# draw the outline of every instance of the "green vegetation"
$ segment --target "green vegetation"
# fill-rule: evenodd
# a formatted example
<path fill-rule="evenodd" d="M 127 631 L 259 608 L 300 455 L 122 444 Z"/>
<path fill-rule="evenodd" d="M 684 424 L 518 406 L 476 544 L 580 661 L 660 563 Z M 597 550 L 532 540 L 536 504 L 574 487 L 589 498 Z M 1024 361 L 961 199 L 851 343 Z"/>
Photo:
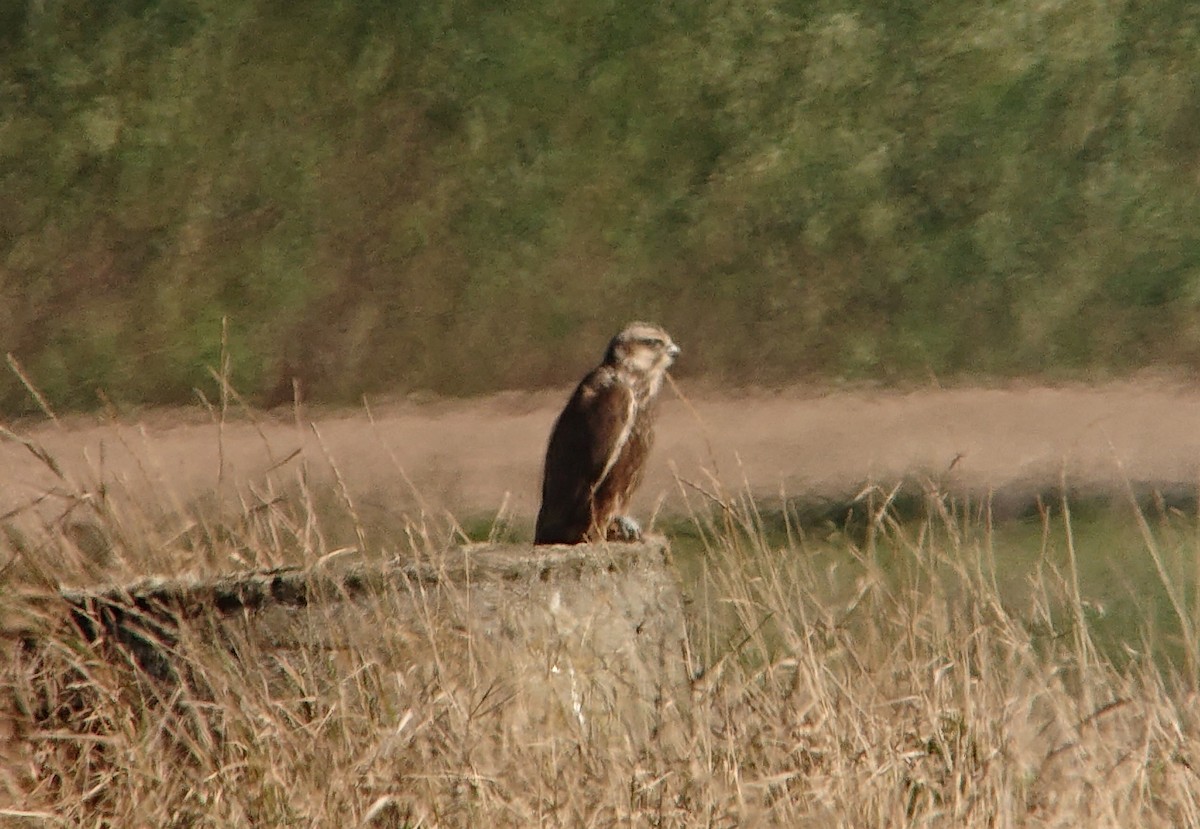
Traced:
<path fill-rule="evenodd" d="M 1169 670 L 1196 670 L 1187 642 L 1200 630 L 1200 596 L 1198 585 L 1195 493 L 1183 509 L 1156 498 L 1063 497 L 1049 492 L 1037 500 L 1042 507 L 1022 517 L 996 515 L 992 503 L 899 489 L 888 492 L 869 487 L 868 496 L 849 504 L 827 504 L 820 508 L 799 500 L 782 507 L 747 498 L 738 499 L 739 532 L 731 534 L 716 511 L 672 518 L 663 529 L 670 539 L 679 569 L 689 584 L 696 585 L 714 556 L 723 556 L 722 546 L 740 542 L 755 556 L 802 557 L 807 578 L 821 580 L 820 593 L 848 601 L 860 588 L 865 569 L 893 592 L 922 591 L 943 579 L 958 580 L 965 565 L 987 573 L 987 591 L 1024 622 L 1034 644 L 1062 635 L 1081 621 L 1087 625 L 1091 644 L 1112 664 L 1123 669 L 1145 658 Z"/>
<path fill-rule="evenodd" d="M 1153 363 L 1191 366 L 1200 355 L 1200 8 L 1192 3 L 952 3 L 762 2 L 652 5 L 618 0 L 497 4 L 457 0 L 428 4 L 181 0 L 11 0 L 0 10 L 0 350 L 12 353 L 55 407 L 94 408 L 103 394 L 119 405 L 190 400 L 220 362 L 225 317 L 233 383 L 267 403 L 290 398 L 293 375 L 317 398 L 347 401 L 366 391 L 428 389 L 457 394 L 570 381 L 614 327 L 631 317 L 656 318 L 677 334 L 688 355 L 682 371 L 754 382 L 817 378 L 1120 371 Z M 0 378 L 0 411 L 34 407 L 16 375 Z"/>

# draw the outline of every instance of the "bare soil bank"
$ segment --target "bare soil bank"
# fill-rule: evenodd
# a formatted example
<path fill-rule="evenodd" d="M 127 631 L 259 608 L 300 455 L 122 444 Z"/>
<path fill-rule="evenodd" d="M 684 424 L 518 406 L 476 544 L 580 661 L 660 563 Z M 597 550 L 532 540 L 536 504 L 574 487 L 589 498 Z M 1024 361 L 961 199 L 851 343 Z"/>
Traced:
<path fill-rule="evenodd" d="M 729 489 L 748 488 L 760 496 L 844 497 L 869 479 L 886 485 L 904 478 L 927 478 L 948 489 L 1012 494 L 1055 488 L 1062 480 L 1079 489 L 1110 489 L 1125 480 L 1192 487 L 1200 475 L 1200 389 L 1158 379 L 1083 387 L 830 392 L 803 388 L 732 396 L 698 392 L 686 403 L 665 390 L 655 450 L 635 511 L 644 518 L 658 507 L 670 512 L 683 508 L 677 477 L 710 489 L 713 474 Z M 525 518 L 537 509 L 541 457 L 550 428 L 567 391 L 508 394 L 472 400 L 388 403 L 372 411 L 277 412 L 213 423 L 200 411 L 153 411 L 134 421 L 101 422 L 80 417 L 58 424 L 27 424 L 17 431 L 48 449 L 70 478 L 182 505 L 220 489 L 229 497 L 263 486 L 268 478 L 286 483 L 305 465 L 310 480 L 332 480 L 334 465 L 359 505 L 395 512 L 421 507 L 464 516 L 506 509 Z M 58 484 L 46 466 L 17 442 L 0 443 L 0 515 L 28 504 Z M 51 497 L 37 507 L 50 512 L 61 506 Z"/>

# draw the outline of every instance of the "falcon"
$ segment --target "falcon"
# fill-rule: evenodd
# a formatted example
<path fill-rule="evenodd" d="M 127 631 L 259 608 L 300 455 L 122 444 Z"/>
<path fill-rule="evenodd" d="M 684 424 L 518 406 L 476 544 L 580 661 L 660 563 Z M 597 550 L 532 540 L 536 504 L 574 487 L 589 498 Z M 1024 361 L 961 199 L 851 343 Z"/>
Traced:
<path fill-rule="evenodd" d="M 611 340 L 602 363 L 581 380 L 553 427 L 545 459 L 541 504 L 535 528 L 535 544 L 574 544 L 604 540 L 637 541 L 642 537 L 639 525 L 624 513 L 632 494 L 640 482 L 653 437 L 654 404 L 667 370 L 681 351 L 663 329 L 645 322 L 632 323 Z"/>

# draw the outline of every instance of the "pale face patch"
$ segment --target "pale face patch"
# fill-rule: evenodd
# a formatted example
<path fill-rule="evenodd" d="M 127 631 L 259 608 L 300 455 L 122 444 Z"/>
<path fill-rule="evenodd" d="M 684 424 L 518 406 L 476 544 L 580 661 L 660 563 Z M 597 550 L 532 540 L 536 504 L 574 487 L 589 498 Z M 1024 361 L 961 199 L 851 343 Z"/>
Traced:
<path fill-rule="evenodd" d="M 656 392 L 661 382 L 661 376 L 674 361 L 681 351 L 662 328 L 645 323 L 632 323 L 614 339 L 613 348 L 622 369 L 628 372 L 645 376 L 649 381 L 652 389 Z"/>

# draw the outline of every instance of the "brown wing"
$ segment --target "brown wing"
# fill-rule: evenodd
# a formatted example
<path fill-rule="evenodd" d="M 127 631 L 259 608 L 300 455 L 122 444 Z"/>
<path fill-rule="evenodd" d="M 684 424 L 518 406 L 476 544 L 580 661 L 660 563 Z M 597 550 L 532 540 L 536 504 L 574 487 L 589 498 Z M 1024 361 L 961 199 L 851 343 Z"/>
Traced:
<path fill-rule="evenodd" d="M 602 530 L 608 526 L 614 517 L 625 514 L 631 497 L 642 479 L 645 463 L 653 438 L 653 411 L 639 407 L 635 413 L 632 428 L 615 453 L 615 461 L 610 472 L 597 487 L 593 499 L 593 513 L 597 527 Z"/>
<path fill-rule="evenodd" d="M 586 540 L 593 524 L 592 497 L 598 487 L 611 473 L 633 426 L 636 404 L 631 390 L 617 379 L 611 369 L 601 367 L 587 376 L 579 385 L 556 422 L 547 451 L 543 481 L 542 502 L 535 533 L 535 544 L 580 543 Z"/>

